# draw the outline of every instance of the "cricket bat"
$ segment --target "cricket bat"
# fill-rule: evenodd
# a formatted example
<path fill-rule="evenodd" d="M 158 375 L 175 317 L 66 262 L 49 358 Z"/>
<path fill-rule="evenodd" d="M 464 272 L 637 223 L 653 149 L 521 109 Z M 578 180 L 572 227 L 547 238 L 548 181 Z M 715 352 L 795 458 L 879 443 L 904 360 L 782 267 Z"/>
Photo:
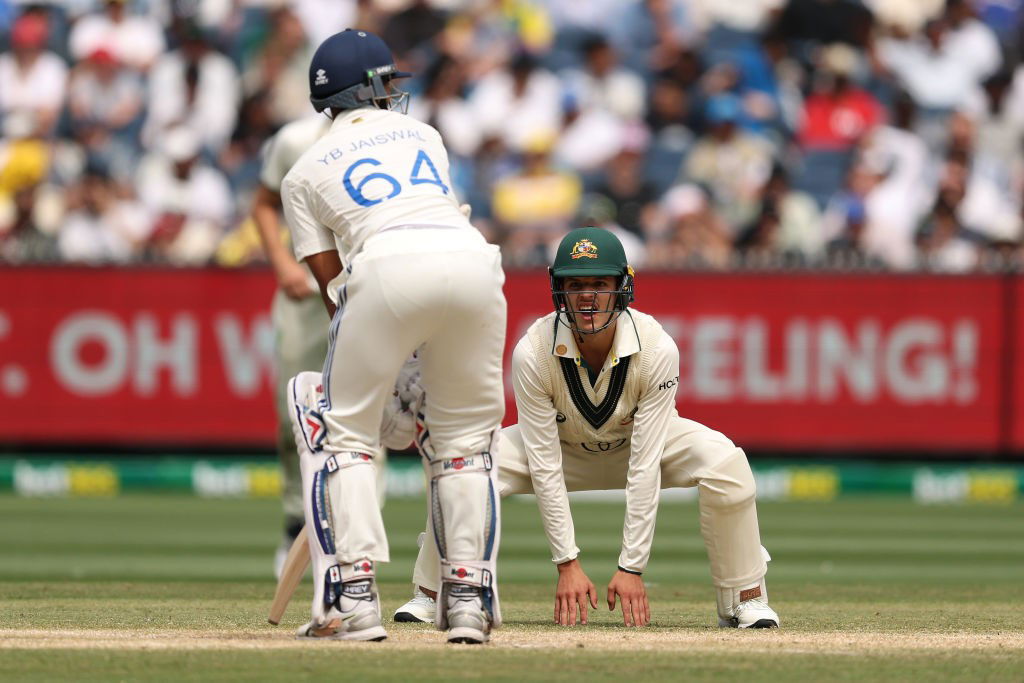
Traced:
<path fill-rule="evenodd" d="M 304 526 L 296 537 L 287 555 L 269 612 L 268 622 L 273 625 L 278 625 L 292 597 L 300 583 L 310 563 L 310 555 L 306 527 Z"/>

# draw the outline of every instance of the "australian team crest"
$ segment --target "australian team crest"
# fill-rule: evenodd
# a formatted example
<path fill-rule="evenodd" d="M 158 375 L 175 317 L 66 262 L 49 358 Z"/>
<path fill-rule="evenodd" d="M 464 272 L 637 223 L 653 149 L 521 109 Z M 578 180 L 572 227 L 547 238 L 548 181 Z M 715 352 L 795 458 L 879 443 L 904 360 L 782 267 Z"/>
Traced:
<path fill-rule="evenodd" d="M 596 245 L 588 239 L 583 239 L 575 243 L 570 253 L 570 257 L 574 260 L 582 258 L 589 258 L 594 259 L 598 258 L 598 250 Z"/>

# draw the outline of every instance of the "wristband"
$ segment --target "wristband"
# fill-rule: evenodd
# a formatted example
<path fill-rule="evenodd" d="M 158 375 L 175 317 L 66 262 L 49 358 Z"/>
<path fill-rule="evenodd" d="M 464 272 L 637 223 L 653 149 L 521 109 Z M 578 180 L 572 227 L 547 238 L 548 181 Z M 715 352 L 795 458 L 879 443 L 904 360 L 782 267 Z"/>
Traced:
<path fill-rule="evenodd" d="M 621 566 L 617 566 L 618 570 L 626 573 L 638 576 L 642 576 L 642 572 L 633 570 L 627 569 Z"/>

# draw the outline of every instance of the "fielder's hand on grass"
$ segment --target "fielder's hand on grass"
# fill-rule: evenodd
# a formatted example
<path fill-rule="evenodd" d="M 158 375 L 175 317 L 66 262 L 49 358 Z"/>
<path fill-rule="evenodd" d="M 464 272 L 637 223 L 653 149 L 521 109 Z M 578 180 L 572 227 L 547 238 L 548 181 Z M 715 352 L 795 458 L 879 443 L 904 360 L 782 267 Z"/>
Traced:
<path fill-rule="evenodd" d="M 607 594 L 609 609 L 615 611 L 616 595 L 621 602 L 624 621 L 624 626 L 647 626 L 650 622 L 650 609 L 642 576 L 618 570 L 608 585 Z"/>
<path fill-rule="evenodd" d="M 554 617 L 555 623 L 562 625 L 575 625 L 577 621 L 577 609 L 579 612 L 579 623 L 583 625 L 587 624 L 588 616 L 588 601 L 596 610 L 597 606 L 597 595 L 596 588 L 584 572 L 578 560 L 574 559 L 557 565 L 559 577 L 556 589 L 556 597 Z"/>

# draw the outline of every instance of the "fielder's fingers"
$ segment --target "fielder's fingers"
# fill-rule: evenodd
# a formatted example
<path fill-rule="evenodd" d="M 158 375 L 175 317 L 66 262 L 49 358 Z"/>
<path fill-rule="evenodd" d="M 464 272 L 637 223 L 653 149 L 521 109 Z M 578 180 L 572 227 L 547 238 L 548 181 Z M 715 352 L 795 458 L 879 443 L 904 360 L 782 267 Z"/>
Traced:
<path fill-rule="evenodd" d="M 577 603 L 576 596 L 574 595 L 568 599 L 569 608 L 568 617 L 570 626 L 575 626 L 577 618 Z"/>
<path fill-rule="evenodd" d="M 559 625 L 568 625 L 570 607 L 568 598 L 562 597 L 559 601 L 559 616 L 558 621 Z"/>
<path fill-rule="evenodd" d="M 555 624 L 558 624 L 560 608 L 560 599 L 556 594 L 556 599 L 554 607 L 553 620 Z"/>
<path fill-rule="evenodd" d="M 633 625 L 632 604 L 628 598 L 620 595 L 621 604 L 624 621 L 624 625 L 628 627 Z"/>
<path fill-rule="evenodd" d="M 586 625 L 588 620 L 587 601 L 587 594 L 581 594 L 576 597 L 580 612 L 580 625 Z"/>
<path fill-rule="evenodd" d="M 650 616 L 650 608 L 648 598 L 644 594 L 642 603 L 644 612 L 644 620 L 643 625 L 649 625 L 651 617 Z"/>
<path fill-rule="evenodd" d="M 613 587 L 609 587 L 607 594 L 607 600 L 610 611 L 614 611 L 616 602 L 616 594 L 612 588 Z"/>
<path fill-rule="evenodd" d="M 598 608 L 597 597 L 597 592 L 595 586 L 591 583 L 588 589 L 589 596 L 591 605 L 595 610 Z"/>

